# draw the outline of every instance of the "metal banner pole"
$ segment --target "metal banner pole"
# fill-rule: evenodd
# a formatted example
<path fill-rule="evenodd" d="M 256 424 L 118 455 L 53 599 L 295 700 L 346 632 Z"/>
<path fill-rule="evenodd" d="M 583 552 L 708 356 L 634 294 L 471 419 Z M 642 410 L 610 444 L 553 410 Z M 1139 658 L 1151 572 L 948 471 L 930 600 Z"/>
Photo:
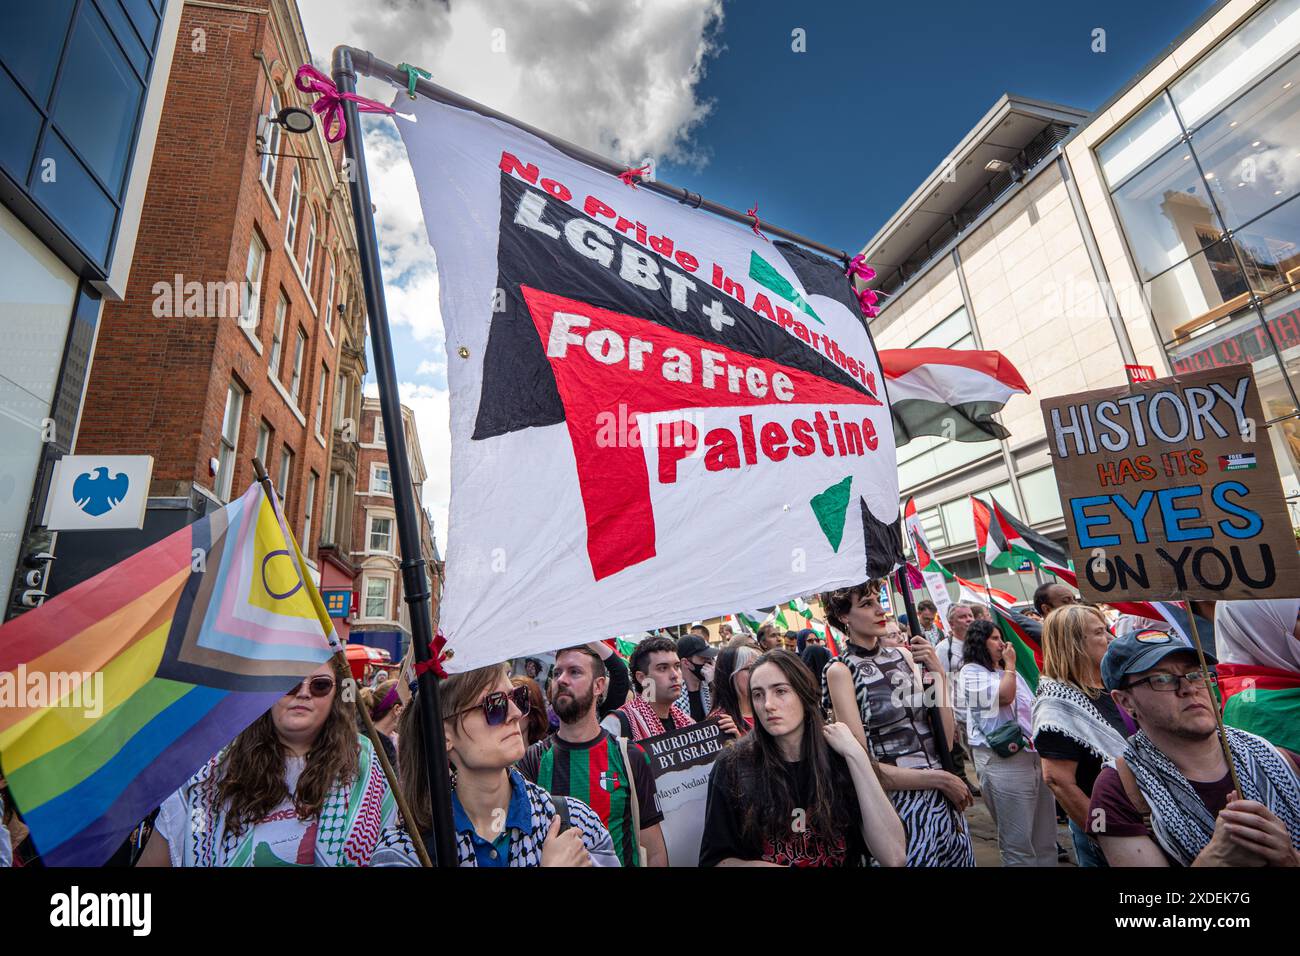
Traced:
<path fill-rule="evenodd" d="M 439 705 L 438 679 L 429 667 L 433 637 L 429 588 L 424 557 L 421 552 L 420 509 L 414 498 L 383 284 L 377 236 L 373 215 L 359 113 L 354 102 L 343 102 L 346 122 L 345 151 L 350 163 L 349 188 L 365 296 L 393 488 L 395 514 L 402 558 L 401 565 L 404 593 L 409 612 L 415 658 L 418 668 L 417 681 L 432 808 L 433 836 L 430 854 L 440 868 L 458 866 L 452 816 L 450 775 Z M 335 49 L 333 79 L 340 92 L 355 93 L 356 80 L 348 47 Z M 411 833 L 412 840 L 421 840 L 421 834 Z"/>

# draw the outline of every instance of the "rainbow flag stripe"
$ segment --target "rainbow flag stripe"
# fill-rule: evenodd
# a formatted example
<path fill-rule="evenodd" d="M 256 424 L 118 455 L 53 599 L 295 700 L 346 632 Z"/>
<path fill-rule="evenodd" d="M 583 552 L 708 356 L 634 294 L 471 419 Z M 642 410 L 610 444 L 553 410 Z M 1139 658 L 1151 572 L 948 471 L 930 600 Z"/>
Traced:
<path fill-rule="evenodd" d="M 10 789 L 46 865 L 102 866 L 136 825 L 202 765 L 304 676 L 328 659 L 338 639 L 298 549 L 273 502 L 256 483 L 241 498 L 47 602 L 44 606 L 0 627 L 0 737 L 0 760 Z"/>

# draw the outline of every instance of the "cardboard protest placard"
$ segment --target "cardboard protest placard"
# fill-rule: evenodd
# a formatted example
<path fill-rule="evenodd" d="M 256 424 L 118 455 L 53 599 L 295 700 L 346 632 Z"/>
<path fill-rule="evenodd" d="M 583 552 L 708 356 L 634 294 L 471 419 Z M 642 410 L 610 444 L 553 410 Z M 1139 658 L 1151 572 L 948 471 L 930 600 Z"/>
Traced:
<path fill-rule="evenodd" d="M 725 738 L 716 718 L 638 741 L 649 756 L 652 773 L 655 779 L 659 805 L 665 816 L 661 826 L 671 866 L 697 867 L 704 823 L 708 780 L 714 761 L 723 748 Z"/>
<path fill-rule="evenodd" d="M 1251 366 L 1238 365 L 1048 399 L 1041 403 L 1080 592 L 1093 601 L 1196 599 L 1242 600 L 1300 596 L 1300 561 Z"/>

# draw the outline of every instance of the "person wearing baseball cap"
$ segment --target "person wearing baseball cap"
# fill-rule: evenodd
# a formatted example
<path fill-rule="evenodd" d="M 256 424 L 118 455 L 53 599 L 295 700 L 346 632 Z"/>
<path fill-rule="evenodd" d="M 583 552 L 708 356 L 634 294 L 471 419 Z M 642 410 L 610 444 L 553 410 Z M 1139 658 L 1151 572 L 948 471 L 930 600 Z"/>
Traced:
<path fill-rule="evenodd" d="M 684 685 L 678 704 L 682 709 L 688 711 L 696 721 L 702 721 L 711 709 L 710 686 L 713 676 L 713 663 L 718 651 L 692 628 L 692 632 L 678 640 L 677 650 L 682 666 Z"/>
<path fill-rule="evenodd" d="M 1088 825 L 1111 866 L 1300 866 L 1300 756 L 1280 750 L 1261 737 L 1230 727 L 1226 730 L 1241 793 L 1234 792 L 1231 774 L 1217 734 L 1216 702 L 1201 670 L 1196 650 L 1181 636 L 1157 630 L 1139 630 L 1112 641 L 1100 664 L 1104 687 L 1138 726 L 1122 755 L 1100 773 L 1092 791 Z"/>

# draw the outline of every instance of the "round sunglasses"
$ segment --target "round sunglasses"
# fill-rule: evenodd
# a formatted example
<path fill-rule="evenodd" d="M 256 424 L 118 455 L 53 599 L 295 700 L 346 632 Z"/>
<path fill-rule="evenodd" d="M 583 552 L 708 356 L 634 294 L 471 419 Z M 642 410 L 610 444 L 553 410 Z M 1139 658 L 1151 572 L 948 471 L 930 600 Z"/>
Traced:
<path fill-rule="evenodd" d="M 509 705 L 512 701 L 523 717 L 530 712 L 531 705 L 527 687 L 520 686 L 507 693 L 499 691 L 490 693 L 479 703 L 450 715 L 447 719 L 453 718 L 472 711 L 481 708 L 488 726 L 499 726 L 506 721 L 509 711 Z"/>
<path fill-rule="evenodd" d="M 330 694 L 336 685 L 333 678 L 325 676 L 318 676 L 306 680 L 307 685 L 310 695 L 315 698 L 322 698 Z M 304 682 L 300 682 L 285 693 L 285 697 L 296 696 Z"/>

